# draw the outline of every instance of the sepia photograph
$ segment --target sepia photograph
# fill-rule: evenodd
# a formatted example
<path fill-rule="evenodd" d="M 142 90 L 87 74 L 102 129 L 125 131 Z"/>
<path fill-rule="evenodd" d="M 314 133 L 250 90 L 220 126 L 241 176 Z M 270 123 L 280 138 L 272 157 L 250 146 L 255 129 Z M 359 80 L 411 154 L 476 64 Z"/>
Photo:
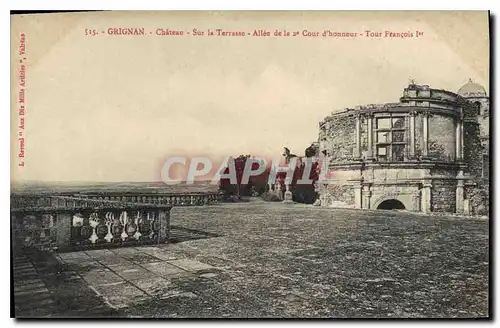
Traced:
<path fill-rule="evenodd" d="M 18 319 L 47 318 L 280 319 L 491 319 L 490 273 L 491 269 L 490 239 L 492 149 L 490 145 L 490 12 L 484 11 L 91 11 L 85 12 L 10 13 L 10 180 L 11 317 Z"/>

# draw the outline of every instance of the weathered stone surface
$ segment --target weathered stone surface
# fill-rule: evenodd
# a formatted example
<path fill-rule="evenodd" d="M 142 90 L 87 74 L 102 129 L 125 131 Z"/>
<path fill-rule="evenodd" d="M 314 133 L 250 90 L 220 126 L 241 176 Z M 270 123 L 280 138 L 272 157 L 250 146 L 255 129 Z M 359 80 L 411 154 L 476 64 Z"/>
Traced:
<path fill-rule="evenodd" d="M 146 278 L 142 270 L 125 273 L 129 281 L 113 273 L 114 265 L 98 270 L 91 267 L 79 270 L 72 266 L 56 270 L 44 280 L 52 283 L 47 287 L 57 304 L 71 308 L 72 315 L 102 313 L 105 302 L 122 309 L 116 315 L 129 317 L 234 318 L 346 318 L 423 318 L 436 317 L 443 318 L 488 317 L 489 251 L 488 220 L 407 213 L 322 208 L 309 206 L 261 203 L 257 204 L 237 204 L 177 209 L 172 224 L 221 236 L 158 246 L 153 248 L 157 255 L 162 253 L 182 258 L 192 270 L 208 264 L 213 268 L 190 272 L 161 276 L 157 274 L 170 273 L 173 264 L 157 259 L 152 263 L 122 265 L 121 272 L 140 267 L 149 272 Z M 14 285 L 19 290 L 24 284 L 32 284 L 37 289 L 41 280 L 32 278 L 42 271 L 38 268 Z M 31 268 L 25 263 L 18 263 L 21 271 Z M 85 282 L 67 278 L 82 276 Z M 23 298 L 31 298 L 31 294 L 22 294 Z M 83 255 L 74 252 L 71 257 Z M 133 256 L 144 254 L 134 252 Z"/>
<path fill-rule="evenodd" d="M 140 279 L 136 280 L 132 280 L 131 283 L 135 285 L 139 288 L 147 293 L 148 295 L 161 298 L 168 297 L 181 293 L 182 291 L 174 288 L 170 281 L 164 278 L 160 277 L 152 277 L 154 278 Z"/>
<path fill-rule="evenodd" d="M 83 252 L 85 253 L 90 257 L 94 259 L 104 258 L 112 256 L 114 256 L 114 253 L 110 250 L 104 249 L 101 249 L 97 250 L 90 250 Z M 75 252 L 74 254 L 83 253 L 81 252 Z M 83 256 L 83 255 L 84 254 L 80 255 Z"/>
<path fill-rule="evenodd" d="M 135 302 L 138 302 L 147 298 L 146 294 L 136 287 L 126 282 L 122 282 L 124 283 L 117 284 L 94 286 L 95 290 L 109 302 L 113 306 L 117 308 L 121 308 L 126 307 Z"/>
<path fill-rule="evenodd" d="M 169 263 L 163 262 L 153 262 L 155 263 L 150 263 L 144 264 L 144 267 L 148 270 L 158 275 L 163 276 L 167 276 L 181 273 L 185 271 L 176 266 Z"/>
<path fill-rule="evenodd" d="M 200 262 L 195 260 L 187 259 L 181 259 L 177 260 L 173 260 L 168 262 L 178 267 L 187 271 L 191 271 L 193 272 L 213 269 L 214 267 L 205 263 Z"/>
<path fill-rule="evenodd" d="M 91 286 L 95 286 L 113 283 L 122 282 L 124 278 L 122 278 L 113 272 L 109 269 L 103 268 L 105 269 L 98 269 L 89 271 L 81 274 L 82 278 Z"/>
<path fill-rule="evenodd" d="M 134 263 L 133 262 L 127 259 L 115 254 L 113 254 L 108 256 L 100 258 L 99 257 L 99 262 L 106 266 L 117 265 L 131 265 Z"/>
<path fill-rule="evenodd" d="M 118 275 L 126 280 L 133 280 L 142 278 L 145 279 L 154 277 L 155 275 L 151 272 L 138 265 L 133 264 L 131 265 L 112 265 L 108 267 L 115 272 Z"/>
<path fill-rule="evenodd" d="M 367 317 L 425 318 L 430 317 L 479 317 L 488 315 L 488 225 L 486 220 L 460 219 L 449 216 L 428 216 L 419 214 L 370 211 L 293 206 L 290 210 L 284 204 L 237 206 L 224 206 L 201 208 L 192 212 L 187 209 L 178 209 L 177 215 L 173 217 L 173 224 L 180 224 L 195 229 L 207 229 L 224 237 L 161 246 L 166 253 L 186 253 L 192 259 L 224 258 L 225 270 L 210 278 L 198 277 L 172 280 L 173 288 L 195 293 L 197 298 L 175 298 L 176 302 L 147 302 L 128 311 L 131 315 L 170 317 L 240 317 L 288 317 Z"/>

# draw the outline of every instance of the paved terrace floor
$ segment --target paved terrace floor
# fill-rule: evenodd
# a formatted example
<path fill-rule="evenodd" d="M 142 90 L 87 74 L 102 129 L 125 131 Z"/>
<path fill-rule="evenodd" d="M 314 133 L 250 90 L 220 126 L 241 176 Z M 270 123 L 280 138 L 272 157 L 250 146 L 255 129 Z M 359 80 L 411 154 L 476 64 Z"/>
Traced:
<path fill-rule="evenodd" d="M 191 208 L 173 208 L 171 223 L 179 228 L 178 243 L 163 245 L 67 253 L 51 258 L 36 256 L 15 258 L 16 304 L 20 316 L 126 316 L 131 317 L 194 318 L 323 317 L 487 317 L 488 310 L 488 221 L 484 219 L 460 218 L 448 216 L 432 216 L 386 211 L 364 211 L 269 203 L 240 203 Z M 36 298 L 22 299 L 23 295 L 38 295 L 43 303 L 36 305 Z M 22 281 L 29 278 L 31 285 Z"/>

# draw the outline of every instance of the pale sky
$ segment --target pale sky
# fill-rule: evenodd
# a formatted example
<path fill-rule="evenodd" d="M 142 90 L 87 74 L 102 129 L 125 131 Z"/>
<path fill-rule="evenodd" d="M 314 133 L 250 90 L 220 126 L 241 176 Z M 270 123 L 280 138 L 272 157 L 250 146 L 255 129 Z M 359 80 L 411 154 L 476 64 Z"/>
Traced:
<path fill-rule="evenodd" d="M 411 78 L 435 88 L 455 91 L 470 78 L 487 88 L 489 63 L 488 17 L 486 12 L 454 13 L 310 13 L 305 14 L 179 13 L 114 13 L 30 16 L 13 18 L 13 55 L 16 60 L 20 31 L 26 33 L 27 59 L 27 108 L 25 132 L 25 167 L 18 168 L 17 105 L 13 102 L 12 119 L 12 180 L 72 181 L 158 181 L 163 159 L 181 155 L 222 157 L 243 154 L 274 156 L 281 154 L 284 145 L 300 156 L 309 144 L 317 139 L 318 123 L 332 111 L 361 104 L 397 102 Z M 357 39 L 290 37 L 127 36 L 85 36 L 85 27 L 106 30 L 110 27 L 142 27 L 154 33 L 156 28 L 192 30 L 221 29 L 251 32 L 255 29 L 266 29 L 272 33 L 276 29 L 321 31 L 325 30 L 361 32 L 365 30 L 402 32 L 419 30 L 424 32 L 423 37 L 404 39 Z M 15 85 L 18 65 L 14 61 L 13 74 Z"/>

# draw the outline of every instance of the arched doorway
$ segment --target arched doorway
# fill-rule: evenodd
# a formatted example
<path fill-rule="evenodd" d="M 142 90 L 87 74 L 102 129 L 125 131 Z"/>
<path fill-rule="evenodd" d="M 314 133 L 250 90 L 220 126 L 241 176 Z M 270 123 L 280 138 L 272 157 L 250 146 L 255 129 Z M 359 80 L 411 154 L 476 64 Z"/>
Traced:
<path fill-rule="evenodd" d="M 404 210 L 405 208 L 404 204 L 400 201 L 395 199 L 390 199 L 382 202 L 378 205 L 377 209 L 390 210 L 399 209 L 397 210 L 402 209 Z"/>

